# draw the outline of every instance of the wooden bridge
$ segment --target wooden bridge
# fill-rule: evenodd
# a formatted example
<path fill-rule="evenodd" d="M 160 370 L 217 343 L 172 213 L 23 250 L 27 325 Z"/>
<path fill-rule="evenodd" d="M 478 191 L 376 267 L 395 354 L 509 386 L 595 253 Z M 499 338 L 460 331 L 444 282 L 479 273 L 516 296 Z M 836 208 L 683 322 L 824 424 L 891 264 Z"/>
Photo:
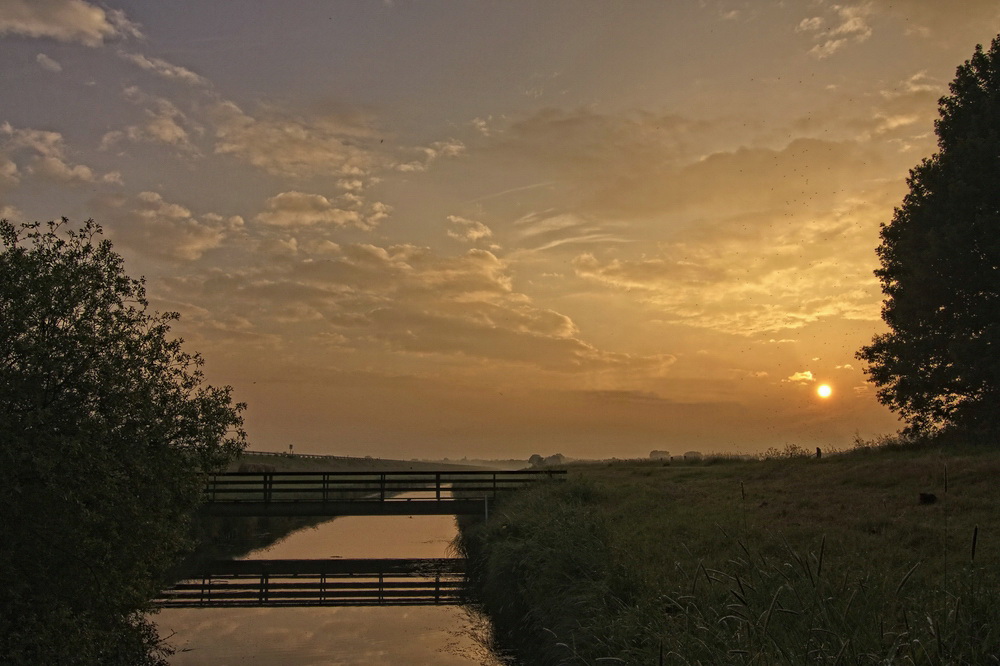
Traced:
<path fill-rule="evenodd" d="M 520 471 L 440 471 L 372 472 L 234 472 L 211 475 L 204 488 L 202 514 L 222 516 L 348 516 L 371 515 L 455 515 L 488 513 L 490 505 L 501 493 L 539 482 L 565 479 L 566 470 L 524 470 Z"/>
<path fill-rule="evenodd" d="M 354 606 L 454 605 L 462 602 L 464 559 L 339 559 L 317 560 L 237 560 L 213 562 L 195 577 L 178 583 L 161 593 L 153 603 L 160 608 Z"/>

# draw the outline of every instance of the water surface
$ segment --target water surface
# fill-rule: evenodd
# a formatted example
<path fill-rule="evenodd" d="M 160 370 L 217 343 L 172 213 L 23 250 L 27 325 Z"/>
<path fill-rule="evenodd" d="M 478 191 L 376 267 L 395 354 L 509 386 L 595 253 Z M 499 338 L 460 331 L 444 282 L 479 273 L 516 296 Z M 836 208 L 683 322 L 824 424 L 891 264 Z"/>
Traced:
<path fill-rule="evenodd" d="M 249 664 L 269 666 L 339 665 L 346 666 L 404 665 L 453 666 L 475 664 L 498 666 L 502 664 L 481 645 L 489 626 L 473 612 L 458 606 L 424 606 L 420 607 L 248 608 L 164 609 L 155 617 L 161 634 L 179 651 L 170 661 L 173 666 L 215 665 L 220 666 Z M 456 533 L 455 520 L 452 516 L 379 516 L 375 517 L 343 517 L 295 533 L 265 549 L 250 554 L 246 559 L 399 558 L 432 558 L 453 556 L 448 547 Z"/>

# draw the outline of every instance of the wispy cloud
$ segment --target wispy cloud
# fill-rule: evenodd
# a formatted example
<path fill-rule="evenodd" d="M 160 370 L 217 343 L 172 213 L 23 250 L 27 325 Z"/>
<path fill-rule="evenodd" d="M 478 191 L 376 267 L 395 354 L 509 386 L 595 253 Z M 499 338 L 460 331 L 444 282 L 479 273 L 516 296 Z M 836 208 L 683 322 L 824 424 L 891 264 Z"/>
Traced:
<path fill-rule="evenodd" d="M 74 42 L 94 47 L 113 39 L 127 37 L 141 37 L 139 26 L 127 19 L 124 13 L 118 10 L 107 10 L 83 0 L 7 0 L 0 4 L 0 34 L 8 33 L 38 38 L 48 38 L 63 42 Z"/>
<path fill-rule="evenodd" d="M 144 191 L 133 198 L 117 195 L 99 197 L 94 200 L 94 204 L 113 229 L 116 241 L 146 256 L 174 261 L 188 262 L 200 259 L 207 251 L 221 246 L 225 239 L 236 233 L 241 232 L 244 226 L 243 218 L 236 216 L 225 217 L 212 213 L 196 215 L 185 206 L 167 201 L 158 192 Z"/>
<path fill-rule="evenodd" d="M 153 58 L 137 53 L 128 52 L 119 50 L 118 54 L 121 58 L 132 63 L 145 70 L 165 78 L 175 80 L 189 85 L 202 86 L 208 86 L 209 82 L 201 76 L 183 67 L 172 64 L 160 58 Z"/>
<path fill-rule="evenodd" d="M 371 146 L 378 136 L 367 119 L 330 116 L 307 118 L 287 116 L 274 111 L 264 111 L 260 118 L 249 115 L 233 102 L 223 101 L 214 105 L 211 110 L 211 118 L 215 132 L 215 153 L 234 156 L 268 172 L 278 175 L 303 177 L 321 173 L 337 176 L 365 177 L 382 161 Z"/>
<path fill-rule="evenodd" d="M 832 56 L 850 42 L 858 43 L 863 42 L 870 38 L 873 31 L 868 20 L 873 11 L 873 6 L 869 1 L 856 5 L 832 5 L 833 13 L 829 21 L 819 16 L 803 19 L 796 28 L 796 32 L 813 32 L 816 43 L 810 50 L 809 54 L 820 59 Z"/>
<path fill-rule="evenodd" d="M 36 57 L 36 61 L 45 70 L 55 73 L 61 72 L 63 68 L 60 63 L 43 53 L 39 53 Z"/>

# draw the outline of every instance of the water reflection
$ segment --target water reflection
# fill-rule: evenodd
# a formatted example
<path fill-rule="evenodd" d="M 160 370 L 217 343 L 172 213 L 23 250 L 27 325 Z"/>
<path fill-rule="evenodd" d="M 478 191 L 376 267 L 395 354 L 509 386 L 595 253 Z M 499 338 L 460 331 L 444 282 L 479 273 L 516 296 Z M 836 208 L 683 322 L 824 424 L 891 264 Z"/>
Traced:
<path fill-rule="evenodd" d="M 482 620 L 463 607 L 416 607 L 165 609 L 156 616 L 160 631 L 179 651 L 170 661 L 174 666 L 258 664 L 279 666 L 330 665 L 356 666 L 401 665 L 455 666 L 473 664 L 496 666 L 502 664 L 481 645 L 488 628 Z M 448 547 L 456 532 L 453 516 L 380 516 L 376 517 L 345 517 L 294 533 L 278 543 L 246 556 L 250 559 L 364 558 L 436 558 L 453 556 Z"/>
<path fill-rule="evenodd" d="M 465 560 L 453 558 L 328 558 L 324 559 L 258 559 L 224 560 L 209 563 L 196 574 L 163 591 L 155 602 L 158 606 L 171 608 L 222 607 L 387 606 L 420 605 L 456 605 L 462 603 L 464 595 Z"/>

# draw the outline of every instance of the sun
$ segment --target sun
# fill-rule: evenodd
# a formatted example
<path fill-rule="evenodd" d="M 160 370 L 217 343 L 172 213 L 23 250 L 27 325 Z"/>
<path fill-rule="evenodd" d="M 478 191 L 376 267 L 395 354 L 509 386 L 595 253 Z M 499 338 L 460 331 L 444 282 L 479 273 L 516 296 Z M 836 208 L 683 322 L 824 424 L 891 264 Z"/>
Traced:
<path fill-rule="evenodd" d="M 826 384 L 821 384 L 817 389 L 817 393 L 819 397 L 824 398 L 829 398 L 832 394 L 832 389 L 830 385 Z"/>

